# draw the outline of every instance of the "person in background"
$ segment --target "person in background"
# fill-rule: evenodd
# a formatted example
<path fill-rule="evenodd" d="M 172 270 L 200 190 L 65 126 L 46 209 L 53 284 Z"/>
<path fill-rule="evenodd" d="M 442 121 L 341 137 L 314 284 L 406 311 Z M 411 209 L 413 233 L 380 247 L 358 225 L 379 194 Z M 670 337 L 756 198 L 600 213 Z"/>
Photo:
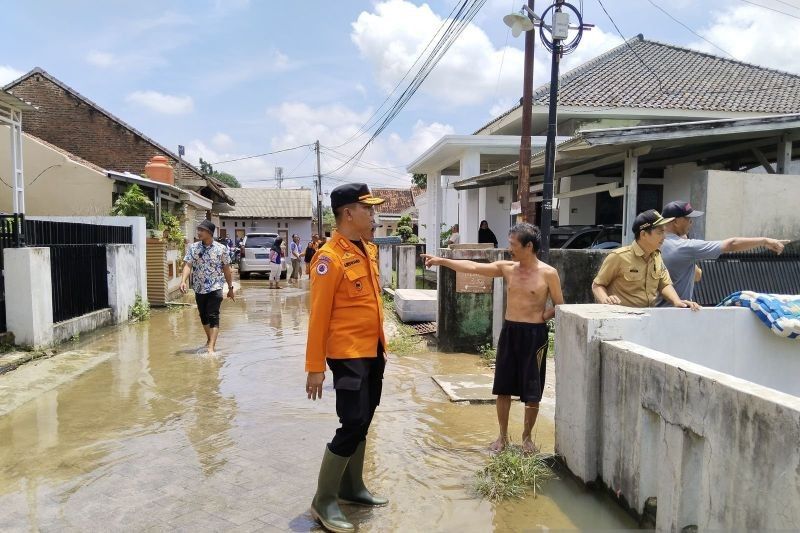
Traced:
<path fill-rule="evenodd" d="M 459 224 L 454 224 L 451 229 L 451 233 L 450 237 L 446 241 L 446 246 L 458 245 L 460 242 Z"/>
<path fill-rule="evenodd" d="M 295 284 L 299 285 L 300 278 L 302 274 L 302 252 L 299 235 L 295 234 L 292 237 L 292 241 L 290 244 L 290 254 L 292 269 L 290 280 L 290 284 Z"/>
<path fill-rule="evenodd" d="M 185 255 L 180 287 L 181 292 L 185 294 L 187 290 L 187 282 L 190 275 L 200 318 L 207 337 L 206 347 L 209 355 L 214 355 L 216 342 L 219 332 L 220 309 L 223 298 L 222 294 L 226 281 L 228 286 L 227 298 L 235 300 L 230 257 L 226 246 L 220 243 L 215 242 L 213 238 L 215 226 L 211 221 L 204 220 L 197 227 L 197 241 L 189 246 Z"/>
<path fill-rule="evenodd" d="M 478 238 L 478 243 L 492 243 L 494 248 L 498 248 L 498 242 L 497 238 L 491 229 L 490 229 L 486 220 L 480 222 Z"/>
<path fill-rule="evenodd" d="M 270 250 L 270 276 L 268 288 L 280 288 L 280 278 L 282 270 L 282 260 L 284 255 L 282 249 L 283 240 L 281 237 L 277 237 L 274 242 Z"/>
<path fill-rule="evenodd" d="M 311 241 L 308 243 L 304 253 L 304 258 L 306 273 L 309 280 L 311 276 L 310 265 L 313 259 L 314 255 L 318 249 L 319 245 L 319 234 L 314 234 Z"/>
<path fill-rule="evenodd" d="M 742 237 L 731 238 L 720 241 L 708 241 L 687 238 L 695 218 L 703 216 L 705 212 L 694 210 L 689 202 L 676 201 L 665 205 L 662 214 L 665 218 L 674 218 L 666 227 L 666 237 L 661 248 L 662 256 L 676 291 L 681 299 L 692 300 L 695 283 L 699 281 L 703 271 L 696 265 L 697 261 L 707 259 L 717 259 L 722 253 L 746 251 L 759 247 L 765 247 L 777 254 L 782 254 L 787 240 L 779 240 L 763 237 L 752 238 Z M 662 298 L 658 301 L 657 306 L 668 306 L 669 302 Z"/>

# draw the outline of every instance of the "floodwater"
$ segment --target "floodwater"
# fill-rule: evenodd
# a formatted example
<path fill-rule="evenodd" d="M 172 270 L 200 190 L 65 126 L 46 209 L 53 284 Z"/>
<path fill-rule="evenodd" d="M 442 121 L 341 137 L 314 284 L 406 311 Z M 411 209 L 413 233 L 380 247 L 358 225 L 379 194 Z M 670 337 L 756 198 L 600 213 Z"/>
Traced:
<path fill-rule="evenodd" d="M 303 365 L 309 294 L 295 289 L 267 290 L 263 279 L 245 282 L 236 303 L 224 302 L 218 356 L 210 357 L 196 352 L 205 339 L 194 308 L 154 311 L 150 320 L 83 337 L 70 348 L 112 353 L 111 357 L 76 379 L 38 397 L 0 419 L 0 530 L 308 531 L 318 529 L 307 513 L 324 447 L 335 429 L 334 395 L 328 378 L 322 401 L 312 402 L 305 398 Z M 552 529 L 620 529 L 637 527 L 607 496 L 586 490 L 570 479 L 549 481 L 538 496 L 494 505 L 472 494 L 473 474 L 488 461 L 486 447 L 496 436 L 495 406 L 450 404 L 429 376 L 436 374 L 479 372 L 477 356 L 426 353 L 392 358 L 386 372 L 384 396 L 370 433 L 366 471 L 371 489 L 392 499 L 388 507 L 373 509 L 343 507 L 361 531 L 514 531 Z M 553 449 L 552 405 L 544 406 L 536 427 L 536 440 L 545 452 Z M 523 408 L 514 404 L 511 423 L 512 437 L 518 443 Z"/>

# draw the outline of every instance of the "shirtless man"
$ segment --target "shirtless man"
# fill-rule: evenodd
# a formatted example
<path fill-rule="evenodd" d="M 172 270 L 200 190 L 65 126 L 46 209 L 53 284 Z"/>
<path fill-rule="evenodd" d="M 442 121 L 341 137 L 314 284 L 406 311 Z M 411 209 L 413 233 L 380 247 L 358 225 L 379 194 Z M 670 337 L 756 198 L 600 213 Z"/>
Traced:
<path fill-rule="evenodd" d="M 524 428 L 522 438 L 523 452 L 532 453 L 536 450 L 530 436 L 537 417 L 545 383 L 548 336 L 547 321 L 555 316 L 555 307 L 547 307 L 548 299 L 556 306 L 564 303 L 559 277 L 556 269 L 538 260 L 537 254 L 541 244 L 541 234 L 537 227 L 528 223 L 520 223 L 509 231 L 509 249 L 514 261 L 498 261 L 491 263 L 480 263 L 464 260 L 453 260 L 423 254 L 426 266 L 442 266 L 461 272 L 478 274 L 489 277 L 504 277 L 507 289 L 507 305 L 504 323 L 498 345 L 493 391 L 497 398 L 496 406 L 500 432 L 499 437 L 489 448 L 494 452 L 501 452 L 509 442 L 508 425 L 511 396 L 518 396 L 525 405 Z"/>

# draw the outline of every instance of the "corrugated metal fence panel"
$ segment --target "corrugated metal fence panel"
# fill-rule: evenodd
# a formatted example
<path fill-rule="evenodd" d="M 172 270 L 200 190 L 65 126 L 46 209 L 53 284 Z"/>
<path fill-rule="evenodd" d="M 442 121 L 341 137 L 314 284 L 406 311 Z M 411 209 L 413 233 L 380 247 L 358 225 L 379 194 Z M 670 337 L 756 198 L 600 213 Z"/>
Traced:
<path fill-rule="evenodd" d="M 747 252 L 724 254 L 717 260 L 699 261 L 698 265 L 703 271 L 702 281 L 695 285 L 694 299 L 703 306 L 714 306 L 732 293 L 745 290 L 776 294 L 800 294 L 800 243 L 794 242 L 789 244 L 780 256 L 772 252 L 759 249 Z"/>

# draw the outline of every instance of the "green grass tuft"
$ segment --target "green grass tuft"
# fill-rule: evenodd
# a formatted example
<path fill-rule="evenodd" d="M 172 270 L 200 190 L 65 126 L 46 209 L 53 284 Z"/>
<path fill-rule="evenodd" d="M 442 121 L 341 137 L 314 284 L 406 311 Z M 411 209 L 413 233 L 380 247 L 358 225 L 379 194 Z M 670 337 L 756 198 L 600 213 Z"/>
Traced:
<path fill-rule="evenodd" d="M 537 453 L 528 455 L 523 454 L 521 446 L 516 445 L 510 445 L 502 452 L 491 457 L 489 464 L 475 474 L 474 490 L 481 496 L 491 501 L 496 502 L 511 498 L 523 498 L 532 492 L 534 498 L 541 489 L 543 483 L 556 477 L 550 466 L 553 457 L 548 454 Z"/>

